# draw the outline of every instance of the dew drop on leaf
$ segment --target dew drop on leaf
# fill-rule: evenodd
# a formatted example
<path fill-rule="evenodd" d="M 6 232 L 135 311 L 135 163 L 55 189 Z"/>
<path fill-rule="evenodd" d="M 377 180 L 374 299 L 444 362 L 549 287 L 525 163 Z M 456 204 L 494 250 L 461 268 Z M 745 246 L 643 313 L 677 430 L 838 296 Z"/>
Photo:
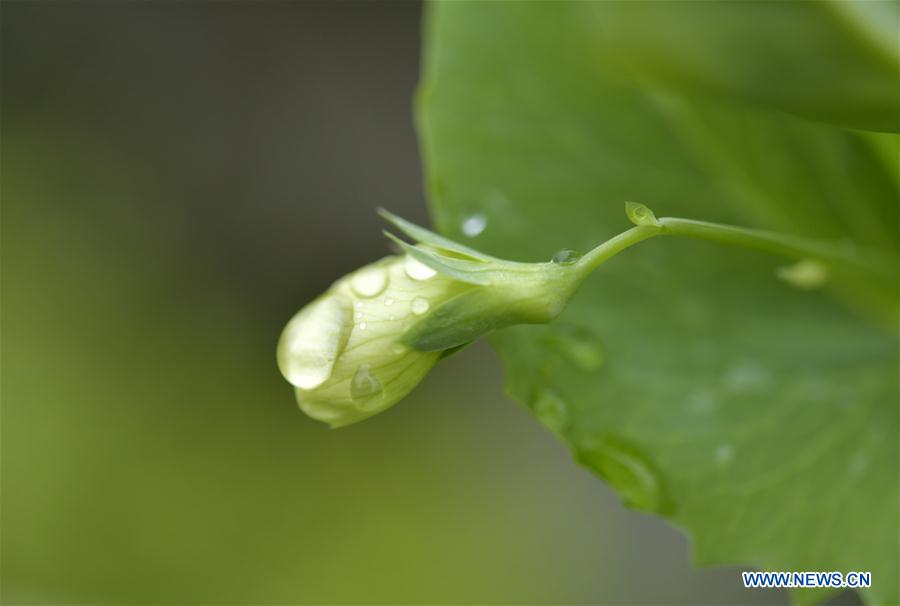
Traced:
<path fill-rule="evenodd" d="M 482 233 L 486 227 L 487 223 L 487 217 L 482 213 L 475 213 L 465 218 L 461 224 L 461 229 L 464 234 L 469 237 L 475 237 Z"/>
<path fill-rule="evenodd" d="M 411 311 L 417 315 L 421 315 L 428 311 L 429 307 L 430 307 L 428 302 L 425 298 L 421 297 L 416 297 L 411 303 Z"/>
<path fill-rule="evenodd" d="M 804 259 L 794 264 L 776 269 L 776 276 L 791 285 L 802 290 L 813 290 L 823 285 L 828 281 L 829 275 L 828 269 L 826 265 L 819 261 L 814 259 Z"/>
<path fill-rule="evenodd" d="M 382 389 L 382 385 L 378 379 L 370 372 L 370 366 L 367 364 L 362 364 L 356 371 L 351 381 L 350 390 L 351 399 L 360 400 L 366 399 L 381 393 Z"/>
<path fill-rule="evenodd" d="M 847 466 L 848 473 L 852 476 L 858 476 L 862 474 L 868 466 L 868 460 L 865 454 L 861 452 L 856 452 L 849 460 Z"/>
<path fill-rule="evenodd" d="M 577 459 L 608 483 L 618 492 L 624 505 L 633 509 L 661 514 L 670 514 L 672 509 L 661 475 L 648 459 L 637 447 L 622 439 L 611 437 L 606 437 L 595 443 L 577 449 Z"/>
<path fill-rule="evenodd" d="M 335 361 L 345 346 L 352 327 L 350 302 L 344 296 L 332 295 L 318 300 L 305 307 L 289 321 L 283 332 L 279 343 L 277 356 L 279 368 L 286 380 L 296 387 L 303 389 L 312 389 L 326 381 L 331 375 Z"/>
<path fill-rule="evenodd" d="M 699 390 L 691 392 L 688 396 L 686 407 L 688 412 L 695 415 L 705 415 L 709 414 L 715 410 L 717 406 L 715 395 L 712 391 L 706 390 Z"/>
<path fill-rule="evenodd" d="M 384 291 L 388 283 L 388 272 L 382 267 L 374 266 L 376 267 L 367 267 L 360 270 L 353 275 L 350 280 L 350 284 L 353 291 L 359 296 L 365 298 L 370 298 L 376 296 Z"/>
<path fill-rule="evenodd" d="M 552 256 L 551 260 L 554 264 L 563 265 L 571 265 L 577 262 L 582 256 L 582 254 L 574 250 L 568 249 L 564 249 L 557 252 Z"/>
<path fill-rule="evenodd" d="M 754 392 L 762 390 L 769 386 L 771 379 L 770 371 L 757 362 L 749 361 L 743 361 L 735 364 L 726 370 L 723 376 L 723 381 L 725 389 L 731 393 Z"/>
<path fill-rule="evenodd" d="M 720 466 L 724 466 L 731 462 L 734 457 L 734 447 L 729 444 L 722 444 L 717 447 L 714 454 L 715 463 Z"/>
<path fill-rule="evenodd" d="M 385 306 L 389 306 L 393 305 L 395 301 L 393 297 L 389 295 L 388 295 L 384 297 L 384 304 Z"/>
<path fill-rule="evenodd" d="M 419 281 L 426 280 L 436 275 L 436 271 L 411 256 L 407 256 L 405 262 L 405 270 L 407 275 L 411 278 Z"/>
<path fill-rule="evenodd" d="M 570 421 L 570 415 L 569 408 L 565 401 L 554 391 L 546 390 L 538 393 L 531 403 L 531 407 L 535 415 L 552 431 L 559 434 L 564 433 L 568 428 Z"/>
<path fill-rule="evenodd" d="M 552 336 L 548 338 L 558 352 L 572 364 L 583 371 L 593 371 L 602 367 L 606 359 L 606 354 L 598 337 L 589 330 L 581 326 L 565 324 L 561 324 L 553 328 Z"/>

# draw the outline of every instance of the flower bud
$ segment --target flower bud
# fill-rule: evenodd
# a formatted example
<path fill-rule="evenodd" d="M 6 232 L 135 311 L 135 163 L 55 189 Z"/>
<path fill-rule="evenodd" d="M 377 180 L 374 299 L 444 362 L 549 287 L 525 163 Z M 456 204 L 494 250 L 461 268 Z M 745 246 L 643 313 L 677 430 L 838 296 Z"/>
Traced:
<path fill-rule="evenodd" d="M 300 408 L 308 415 L 336 427 L 351 424 L 386 409 L 408 395 L 437 361 L 494 329 L 517 323 L 547 322 L 562 310 L 576 286 L 570 269 L 557 263 L 518 263 L 492 258 L 383 212 L 394 225 L 419 243 L 416 247 L 393 237 L 406 254 L 391 256 L 364 267 L 336 282 L 326 293 L 299 311 L 286 326 L 279 341 L 277 357 L 281 373 L 293 385 Z"/>
<path fill-rule="evenodd" d="M 402 342 L 403 335 L 418 320 L 442 302 L 465 290 L 468 285 L 442 275 L 408 256 L 392 256 L 367 266 L 339 280 L 323 295 L 299 311 L 284 329 L 278 348 L 278 361 L 281 372 L 294 387 L 300 408 L 308 415 L 336 427 L 356 422 L 383 410 L 401 399 L 414 388 L 441 356 L 441 351 L 420 351 Z"/>

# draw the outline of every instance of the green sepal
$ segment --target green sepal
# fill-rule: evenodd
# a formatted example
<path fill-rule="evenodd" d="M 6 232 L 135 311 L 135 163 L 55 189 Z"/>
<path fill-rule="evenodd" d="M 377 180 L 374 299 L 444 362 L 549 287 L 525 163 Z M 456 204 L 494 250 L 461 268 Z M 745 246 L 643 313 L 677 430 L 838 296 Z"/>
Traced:
<path fill-rule="evenodd" d="M 471 341 L 443 351 L 439 356 L 438 361 L 440 361 L 450 357 L 456 354 L 472 345 L 475 341 Z"/>
<path fill-rule="evenodd" d="M 377 212 L 384 219 L 390 223 L 410 239 L 437 249 L 442 249 L 448 252 L 465 257 L 477 262 L 486 262 L 500 260 L 468 247 L 408 221 L 380 207 Z"/>
<path fill-rule="evenodd" d="M 534 264 L 531 273 L 518 272 L 488 287 L 473 287 L 443 302 L 407 330 L 402 338 L 402 342 L 420 351 L 442 351 L 468 343 L 497 329 L 516 324 L 529 324 L 549 322 L 563 310 L 577 287 L 579 281 L 577 275 L 569 271 L 551 271 L 539 264 Z"/>
<path fill-rule="evenodd" d="M 493 307 L 485 302 L 485 293 L 480 289 L 473 289 L 460 294 L 442 304 L 430 312 L 427 317 L 412 326 L 402 337 L 403 343 L 420 351 L 441 351 L 455 348 L 470 342 L 498 328 L 512 324 L 514 320 L 499 317 L 494 313 L 486 312 L 486 308 Z"/>
<path fill-rule="evenodd" d="M 389 232 L 384 230 L 385 235 L 400 247 L 403 252 L 438 272 L 442 274 L 460 281 L 477 285 L 490 285 L 490 279 L 485 275 L 478 275 L 477 270 L 471 267 L 475 263 L 441 256 L 436 252 L 411 245 Z"/>

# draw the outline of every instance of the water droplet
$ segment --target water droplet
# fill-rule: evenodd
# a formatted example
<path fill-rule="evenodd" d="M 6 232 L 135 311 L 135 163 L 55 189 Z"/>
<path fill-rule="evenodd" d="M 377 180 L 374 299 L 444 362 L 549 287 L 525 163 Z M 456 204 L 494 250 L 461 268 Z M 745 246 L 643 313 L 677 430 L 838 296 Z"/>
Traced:
<path fill-rule="evenodd" d="M 472 237 L 477 236 L 483 232 L 487 224 L 487 219 L 485 215 L 481 213 L 476 213 L 464 219 L 461 225 L 462 232 L 467 236 Z"/>
<path fill-rule="evenodd" d="M 565 401 L 556 393 L 549 390 L 539 392 L 532 402 L 531 408 L 537 417 L 552 431 L 559 434 L 564 433 L 568 427 L 570 422 L 570 416 L 568 407 Z"/>
<path fill-rule="evenodd" d="M 411 303 L 411 311 L 417 315 L 421 315 L 428 311 L 429 307 L 430 307 L 428 301 L 424 298 L 420 297 L 416 297 Z"/>
<path fill-rule="evenodd" d="M 356 301 L 354 305 L 356 309 L 361 309 L 364 307 L 364 303 L 360 301 Z"/>
<path fill-rule="evenodd" d="M 556 264 L 561 265 L 571 265 L 576 263 L 582 256 L 582 254 L 574 250 L 569 249 L 565 249 L 557 252 L 552 256 L 551 261 Z"/>
<path fill-rule="evenodd" d="M 689 394 L 687 401 L 687 410 L 691 413 L 697 415 L 707 415 L 714 411 L 717 405 L 715 396 L 712 391 L 704 390 L 698 390 Z"/>
<path fill-rule="evenodd" d="M 277 357 L 279 368 L 284 377 L 294 386 L 303 389 L 312 389 L 324 383 L 331 375 L 336 359 L 344 348 L 349 337 L 352 325 L 350 321 L 351 311 L 350 303 L 344 296 L 332 295 L 317 300 L 300 310 L 289 322 L 285 328 L 279 341 Z"/>
<path fill-rule="evenodd" d="M 382 384 L 378 380 L 370 371 L 370 366 L 367 364 L 362 364 L 356 371 L 351 381 L 350 390 L 351 397 L 355 400 L 367 399 L 379 394 L 382 392 Z"/>
<path fill-rule="evenodd" d="M 361 330 L 365 330 L 367 327 L 367 323 L 363 321 L 358 324 L 359 329 Z"/>
<path fill-rule="evenodd" d="M 357 322 L 358 321 L 362 319 L 364 315 L 363 312 L 359 311 L 357 311 L 356 313 L 355 311 L 354 318 Z"/>
<path fill-rule="evenodd" d="M 392 315 L 389 316 L 389 320 L 392 321 L 396 320 L 396 316 L 392 314 Z"/>
<path fill-rule="evenodd" d="M 770 373 L 766 368 L 755 362 L 749 361 L 744 361 L 736 364 L 729 368 L 725 373 L 723 377 L 723 382 L 726 389 L 733 393 L 756 391 L 766 388 L 770 381 Z"/>
<path fill-rule="evenodd" d="M 653 212 L 646 206 L 642 204 L 634 202 L 625 202 L 625 211 L 627 216 L 632 223 L 639 226 L 658 226 L 659 223 Z"/>
<path fill-rule="evenodd" d="M 717 447 L 714 454 L 714 459 L 717 465 L 724 466 L 728 464 L 734 457 L 734 447 L 729 444 L 722 444 Z"/>
<path fill-rule="evenodd" d="M 393 297 L 389 295 L 388 295 L 384 297 L 384 304 L 385 306 L 389 306 L 393 305 L 395 301 Z"/>
<path fill-rule="evenodd" d="M 570 362 L 583 371 L 595 371 L 605 363 L 606 355 L 598 337 L 584 327 L 566 324 L 561 324 L 554 327 L 547 340 Z"/>
<path fill-rule="evenodd" d="M 819 287 L 825 284 L 829 277 L 828 267 L 820 261 L 813 259 L 803 259 L 794 264 L 776 269 L 776 276 L 795 287 L 804 290 L 811 290 Z"/>
<path fill-rule="evenodd" d="M 614 437 L 607 437 L 598 442 L 577 450 L 577 457 L 580 462 L 591 469 L 618 492 L 624 505 L 634 509 L 662 514 L 671 514 L 673 505 L 669 500 L 660 474 L 646 456 L 632 444 Z"/>
<path fill-rule="evenodd" d="M 388 283 L 388 274 L 384 267 L 376 266 L 369 266 L 358 271 L 351 277 L 350 282 L 351 287 L 355 293 L 361 297 L 369 298 L 380 294 L 386 287 Z"/>
<path fill-rule="evenodd" d="M 414 258 L 410 256 L 407 256 L 405 262 L 405 271 L 410 278 L 421 281 L 426 280 L 434 276 L 438 272 Z"/>
<path fill-rule="evenodd" d="M 396 355 L 404 354 L 408 351 L 407 347 L 401 344 L 394 344 L 391 349 L 392 353 Z"/>
<path fill-rule="evenodd" d="M 857 452 L 848 460 L 847 469 L 848 473 L 853 476 L 857 476 L 863 473 L 868 466 L 868 457 L 862 452 Z"/>

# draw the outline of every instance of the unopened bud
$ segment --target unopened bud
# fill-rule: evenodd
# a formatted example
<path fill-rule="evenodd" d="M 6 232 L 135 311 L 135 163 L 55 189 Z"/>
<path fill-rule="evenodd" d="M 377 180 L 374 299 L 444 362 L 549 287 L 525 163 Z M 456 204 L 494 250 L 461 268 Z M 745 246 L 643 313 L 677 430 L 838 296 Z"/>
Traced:
<path fill-rule="evenodd" d="M 566 266 L 556 263 L 516 263 L 489 257 L 384 212 L 385 217 L 418 244 L 414 246 L 395 238 L 405 254 L 387 257 L 338 280 L 326 293 L 299 311 L 284 329 L 278 347 L 278 365 L 285 378 L 294 386 L 299 407 L 310 416 L 336 427 L 362 420 L 395 404 L 415 387 L 438 360 L 494 329 L 518 323 L 548 322 L 562 310 L 574 290 L 573 276 Z"/>

